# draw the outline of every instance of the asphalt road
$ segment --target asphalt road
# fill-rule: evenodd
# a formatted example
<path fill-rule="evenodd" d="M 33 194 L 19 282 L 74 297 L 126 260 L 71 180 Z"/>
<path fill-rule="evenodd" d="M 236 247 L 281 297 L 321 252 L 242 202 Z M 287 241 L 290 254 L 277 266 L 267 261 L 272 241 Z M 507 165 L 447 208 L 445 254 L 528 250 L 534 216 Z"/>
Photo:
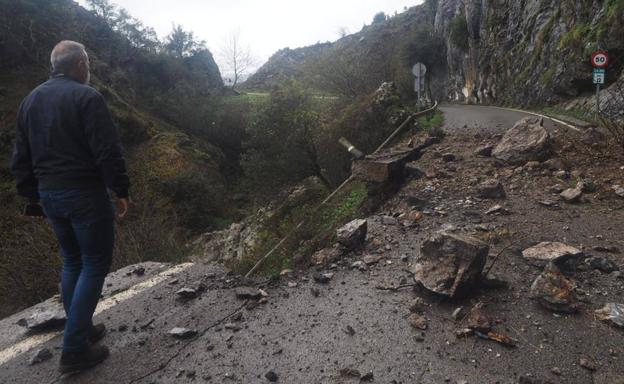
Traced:
<path fill-rule="evenodd" d="M 553 383 L 588 384 L 624 384 L 623 341 L 622 332 L 593 320 L 590 312 L 579 315 L 556 315 L 538 308 L 527 297 L 528 285 L 536 272 L 526 267 L 523 274 L 500 270 L 511 287 L 501 290 L 484 290 L 467 299 L 453 302 L 421 295 L 410 288 L 394 291 L 376 290 L 378 283 L 395 285 L 413 281 L 406 269 L 426 231 L 386 225 L 377 216 L 369 220 L 369 240 L 365 250 L 328 270 L 335 274 L 328 284 L 317 284 L 311 277 L 311 271 L 272 282 L 261 279 L 246 282 L 217 266 L 196 264 L 168 273 L 170 265 L 146 264 L 144 274 L 131 273 L 137 267 L 130 267 L 111 275 L 104 296 L 106 306 L 95 320 L 105 323 L 110 331 L 103 341 L 111 350 L 110 359 L 92 370 L 73 377 L 59 377 L 56 371 L 60 354 L 61 337 L 53 332 L 39 341 L 14 323 L 35 311 L 59 305 L 53 301 L 0 321 L 0 383 L 27 384 L 54 383 L 266 383 L 265 373 L 273 370 L 280 383 L 356 383 L 370 371 L 374 383 L 517 384 L 521 376 L 546 379 Z M 499 322 L 498 331 L 518 340 L 518 347 L 511 349 L 493 342 L 474 338 L 457 338 L 455 332 L 462 327 L 451 318 L 452 311 L 459 306 L 469 308 L 478 302 L 486 303 L 486 310 Z M 503 131 L 524 115 L 492 108 L 444 106 L 447 130 L 490 129 Z M 425 298 L 424 313 L 428 320 L 428 330 L 412 329 L 407 320 L 410 304 L 418 296 Z M 268 293 L 267 304 L 255 304 L 235 298 L 235 288 L 242 285 L 263 289 Z M 366 254 L 383 256 L 380 262 L 363 272 L 349 268 L 351 263 Z M 207 288 L 198 298 L 182 301 L 174 292 L 185 286 L 196 286 L 201 283 Z M 189 340 L 176 340 L 167 332 L 175 327 L 185 327 L 197 331 L 199 336 Z M 33 352 L 42 347 L 50 348 L 53 359 L 33 366 L 28 363 Z M 600 368 L 595 374 L 578 366 L 579 356 L 599 358 Z M 458 214 L 448 218 L 433 218 L 427 225 L 433 228 L 461 218 Z M 555 366 L 562 370 L 561 376 L 551 373 Z M 22 350 L 12 349 L 18 343 Z"/>
<path fill-rule="evenodd" d="M 523 118 L 531 115 L 519 112 L 494 107 L 484 106 L 473 106 L 454 104 L 443 104 L 439 109 L 444 112 L 445 122 L 445 130 L 451 133 L 465 133 L 469 132 L 492 133 L 503 133 L 508 129 L 512 127 L 514 123 Z M 555 127 L 551 120 L 545 119 L 544 126 L 549 129 Z"/>

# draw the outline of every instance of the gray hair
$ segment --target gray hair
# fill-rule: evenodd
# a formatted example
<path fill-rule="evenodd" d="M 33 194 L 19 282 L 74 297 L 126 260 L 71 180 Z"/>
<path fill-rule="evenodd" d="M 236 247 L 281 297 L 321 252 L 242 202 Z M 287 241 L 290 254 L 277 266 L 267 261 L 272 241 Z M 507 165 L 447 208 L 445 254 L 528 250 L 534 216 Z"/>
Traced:
<path fill-rule="evenodd" d="M 50 59 L 53 73 L 67 73 L 76 67 L 80 60 L 86 59 L 86 53 L 84 45 L 74 41 L 65 40 L 58 43 L 54 48 L 51 53 Z"/>

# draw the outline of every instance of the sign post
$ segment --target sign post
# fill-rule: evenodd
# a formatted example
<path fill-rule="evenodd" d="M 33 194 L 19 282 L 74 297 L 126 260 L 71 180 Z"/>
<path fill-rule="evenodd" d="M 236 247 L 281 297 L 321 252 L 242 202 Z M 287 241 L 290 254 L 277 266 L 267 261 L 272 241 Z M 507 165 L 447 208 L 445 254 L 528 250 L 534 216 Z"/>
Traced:
<path fill-rule="evenodd" d="M 425 88 L 425 75 L 427 70 L 426 66 L 422 63 L 417 63 L 412 67 L 412 72 L 415 77 L 415 91 L 417 94 L 417 100 L 419 107 L 421 100 L 421 94 Z"/>
<path fill-rule="evenodd" d="M 609 62 L 608 54 L 604 51 L 594 51 L 591 56 L 591 63 L 594 68 L 593 73 L 593 83 L 596 84 L 596 110 L 599 115 L 600 112 L 600 86 L 605 83 L 606 72 Z"/>

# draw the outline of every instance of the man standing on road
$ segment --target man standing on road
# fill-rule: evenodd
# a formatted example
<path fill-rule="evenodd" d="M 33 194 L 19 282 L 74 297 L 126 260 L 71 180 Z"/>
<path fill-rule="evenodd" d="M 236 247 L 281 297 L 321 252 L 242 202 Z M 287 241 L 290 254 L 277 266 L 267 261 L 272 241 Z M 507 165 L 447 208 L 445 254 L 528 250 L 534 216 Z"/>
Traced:
<path fill-rule="evenodd" d="M 71 41 L 63 41 L 56 45 L 51 54 L 52 74 L 50 79 L 32 91 L 23 101 L 18 112 L 16 142 L 11 168 L 17 180 L 17 192 L 30 200 L 30 212 L 41 201 L 43 211 L 54 229 L 63 256 L 62 291 L 64 308 L 67 314 L 60 367 L 62 373 L 80 371 L 94 366 L 107 359 L 109 352 L 105 346 L 95 345 L 105 334 L 104 324 L 93 325 L 92 317 L 100 297 L 105 277 L 109 271 L 113 254 L 115 212 L 107 188 L 117 195 L 117 219 L 124 219 L 129 203 L 128 195 L 129 181 L 118 135 L 103 96 L 88 85 L 90 79 L 89 60 L 84 45 Z"/>

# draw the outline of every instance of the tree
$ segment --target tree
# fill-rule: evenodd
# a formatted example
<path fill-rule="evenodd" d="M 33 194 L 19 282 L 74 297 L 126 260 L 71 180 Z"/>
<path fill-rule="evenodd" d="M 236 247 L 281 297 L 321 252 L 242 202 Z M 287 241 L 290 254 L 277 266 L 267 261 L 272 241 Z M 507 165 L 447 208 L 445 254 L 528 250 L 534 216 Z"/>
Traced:
<path fill-rule="evenodd" d="M 343 38 L 350 34 L 350 32 L 348 28 L 344 26 L 342 26 L 337 29 L 340 38 Z"/>
<path fill-rule="evenodd" d="M 165 50 L 174 56 L 179 58 L 191 56 L 194 52 L 205 48 L 205 41 L 196 41 L 192 31 L 186 32 L 181 25 L 175 25 L 174 23 L 171 33 L 166 37 L 165 44 Z"/>
<path fill-rule="evenodd" d="M 228 73 L 232 76 L 231 84 L 232 88 L 236 87 L 240 79 L 246 75 L 248 71 L 254 64 L 254 60 L 250 50 L 249 46 L 246 46 L 241 42 L 240 31 L 236 30 L 237 31 L 232 31 L 226 39 L 221 49 L 221 55 Z"/>
<path fill-rule="evenodd" d="M 113 20 L 113 16 L 115 15 L 115 11 L 116 7 L 107 0 L 87 0 L 87 3 L 92 10 L 99 16 L 103 18 L 106 22 L 110 24 Z"/>
<path fill-rule="evenodd" d="M 374 16 L 372 24 L 376 24 L 384 22 L 387 20 L 387 17 L 385 13 L 383 12 L 379 12 Z"/>

